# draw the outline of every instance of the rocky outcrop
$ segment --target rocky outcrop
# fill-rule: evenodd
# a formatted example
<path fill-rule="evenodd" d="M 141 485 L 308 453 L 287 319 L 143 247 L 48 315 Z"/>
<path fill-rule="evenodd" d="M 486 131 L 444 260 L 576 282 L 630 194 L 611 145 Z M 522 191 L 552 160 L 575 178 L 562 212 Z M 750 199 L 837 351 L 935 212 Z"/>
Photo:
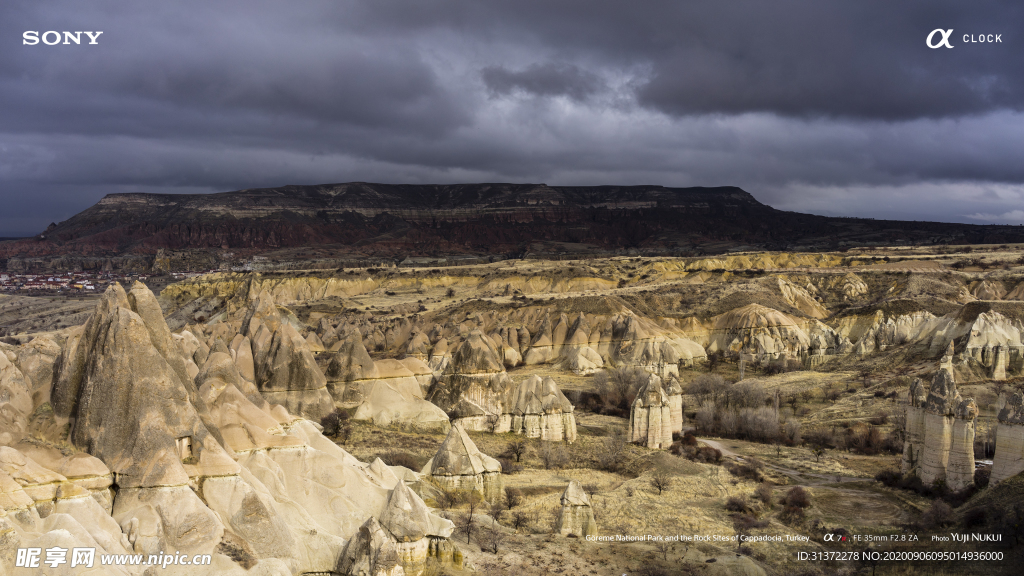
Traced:
<path fill-rule="evenodd" d="M 651 374 L 644 385 L 640 388 L 632 406 L 627 436 L 630 441 L 652 448 L 668 448 L 672 443 L 672 434 L 681 430 L 682 425 L 681 402 L 681 389 L 677 386 L 666 389 L 660 376 Z M 668 392 L 675 392 L 671 397 Z"/>
<path fill-rule="evenodd" d="M 996 431 L 996 446 L 990 480 L 993 485 L 1024 471 L 1024 394 L 1018 391 L 1009 397 L 1005 405 L 997 415 L 998 423 Z"/>
<path fill-rule="evenodd" d="M 290 414 L 284 407 L 267 402 L 259 388 L 240 373 L 234 349 L 223 345 L 223 336 L 239 328 L 211 331 L 217 340 L 194 381 L 188 374 L 183 341 L 171 337 L 161 316 L 144 306 L 151 294 L 138 284 L 129 294 L 115 285 L 105 293 L 89 323 L 66 343 L 60 357 L 52 396 L 55 420 L 68 423 L 70 441 L 83 452 L 69 457 L 42 446 L 27 444 L 0 449 L 0 490 L 8 520 L 16 522 L 19 545 L 59 542 L 116 553 L 156 553 L 168 550 L 213 554 L 211 573 L 240 575 L 255 564 L 261 573 L 280 574 L 336 571 L 344 549 L 368 519 L 379 520 L 399 532 L 396 509 L 409 510 L 418 523 L 431 526 L 408 555 L 411 574 L 423 556 L 418 550 L 443 549 L 452 524 L 432 515 L 399 477 L 416 479 L 413 472 L 364 465 L 326 438 L 309 421 Z"/>
<path fill-rule="evenodd" d="M 499 462 L 480 451 L 461 425 L 456 421 L 435 455 L 423 468 L 422 473 L 427 475 L 445 490 L 478 491 L 488 500 L 492 500 L 500 496 L 502 488 L 501 466 Z"/>
<path fill-rule="evenodd" d="M 845 347 L 845 341 L 830 327 L 816 320 L 797 318 L 759 304 L 749 304 L 712 318 L 706 348 L 709 353 L 720 351 L 731 355 L 748 354 L 757 362 L 775 361 L 785 356 L 801 358 L 810 355 L 834 354 Z"/>
<path fill-rule="evenodd" d="M 514 388 L 514 383 L 507 373 L 493 341 L 481 331 L 475 330 L 470 333 L 454 353 L 447 368 L 430 389 L 428 399 L 450 415 L 452 419 L 473 418 L 467 422 L 483 421 L 489 418 L 497 422 L 505 412 L 504 401 Z"/>
<path fill-rule="evenodd" d="M 576 440 L 576 425 L 573 406 L 560 390 L 553 379 L 533 375 L 516 386 L 504 401 L 504 411 L 497 432 L 507 431 L 547 441 L 565 441 L 571 443 Z"/>
<path fill-rule="evenodd" d="M 942 360 L 927 392 L 920 380 L 915 381 L 911 387 L 907 409 L 906 436 L 902 466 L 904 474 L 915 474 L 927 485 L 943 482 L 950 490 L 960 491 L 974 484 L 974 420 L 979 410 L 972 398 L 963 399 L 957 390 L 952 370 L 952 345 Z"/>
<path fill-rule="evenodd" d="M 379 519 L 371 517 L 359 529 L 356 535 L 348 543 L 339 561 L 338 570 L 341 574 L 364 575 L 391 575 L 395 574 L 416 575 L 423 573 L 430 559 L 437 565 L 461 568 L 462 554 L 449 539 L 454 529 L 452 522 L 433 515 L 418 496 L 404 484 L 399 482 L 389 496 L 386 506 Z M 449 554 L 437 553 L 447 549 Z"/>
<path fill-rule="evenodd" d="M 572 480 L 560 498 L 562 508 L 555 529 L 560 535 L 567 536 L 571 534 L 581 538 L 596 535 L 598 530 L 590 499 L 577 480 Z"/>
<path fill-rule="evenodd" d="M 352 418 L 370 421 L 379 426 L 400 425 L 422 430 L 436 430 L 447 431 L 449 418 L 445 412 L 424 398 L 425 384 L 429 385 L 433 378 L 429 367 L 420 359 L 409 357 L 402 360 L 386 359 L 375 362 L 370 357 L 357 334 L 352 334 L 341 340 L 337 350 L 318 355 L 317 362 L 324 366 L 328 389 L 337 404 L 356 408 Z"/>

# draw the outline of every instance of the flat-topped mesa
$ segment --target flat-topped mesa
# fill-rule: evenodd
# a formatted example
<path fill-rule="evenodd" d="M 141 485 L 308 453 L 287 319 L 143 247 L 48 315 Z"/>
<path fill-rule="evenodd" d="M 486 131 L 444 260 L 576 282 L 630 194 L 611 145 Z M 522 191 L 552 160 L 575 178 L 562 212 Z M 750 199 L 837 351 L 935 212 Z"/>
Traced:
<path fill-rule="evenodd" d="M 564 536 L 573 535 L 582 538 L 598 534 L 598 527 L 594 516 L 591 502 L 587 494 L 577 480 L 572 480 L 560 498 L 562 509 L 556 525 L 556 532 Z"/>
<path fill-rule="evenodd" d="M 681 431 L 682 418 L 681 411 L 681 388 L 669 386 L 667 390 L 661 377 L 651 374 L 638 392 L 632 406 L 628 434 L 629 440 L 651 448 L 668 448 L 672 443 L 672 435 L 674 431 Z M 680 412 L 678 416 L 674 414 L 675 410 Z M 673 398 L 668 394 L 674 391 Z M 674 429 L 677 422 L 679 430 Z"/>
<path fill-rule="evenodd" d="M 952 352 L 947 350 L 926 394 L 921 380 L 916 380 L 911 386 L 908 400 L 906 424 L 906 436 L 902 466 L 904 474 L 916 474 L 927 486 L 942 482 L 951 490 L 960 491 L 974 484 L 974 420 L 979 411 L 973 398 L 963 399 L 957 390 L 951 364 Z"/>
<path fill-rule="evenodd" d="M 422 469 L 422 473 L 430 476 L 445 490 L 478 491 L 489 501 L 499 497 L 502 489 L 501 464 L 493 458 L 482 453 L 468 435 L 460 423 L 456 422 L 451 429 L 435 455 Z"/>
<path fill-rule="evenodd" d="M 571 443 L 575 441 L 577 432 L 573 405 L 559 389 L 555 381 L 551 377 L 542 378 L 537 375 L 533 375 L 517 385 L 504 402 L 506 412 L 502 416 L 496 432 L 509 431 L 525 435 L 529 438 L 538 438 L 549 441 L 565 441 Z"/>
<path fill-rule="evenodd" d="M 996 446 L 990 480 L 993 485 L 1024 471 L 1024 394 L 1018 391 L 1009 397 L 1005 405 L 998 414 L 998 424 L 996 432 Z"/>

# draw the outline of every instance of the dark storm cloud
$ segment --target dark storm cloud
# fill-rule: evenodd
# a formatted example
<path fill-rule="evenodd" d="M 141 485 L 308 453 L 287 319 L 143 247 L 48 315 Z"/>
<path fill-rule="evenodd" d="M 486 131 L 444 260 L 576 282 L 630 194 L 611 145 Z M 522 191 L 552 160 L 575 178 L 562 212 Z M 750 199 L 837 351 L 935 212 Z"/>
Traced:
<path fill-rule="evenodd" d="M 34 233 L 116 191 L 204 192 L 286 184 L 348 181 L 421 182 L 521 181 L 575 184 L 741 185 L 764 201 L 788 209 L 870 216 L 925 214 L 931 219 L 1020 221 L 1024 168 L 1016 157 L 1024 146 L 1024 62 L 1020 58 L 1024 9 L 1012 2 L 719 2 L 711 3 L 525 0 L 515 2 L 427 1 L 178 2 L 125 7 L 120 1 L 0 3 L 0 200 L 0 235 Z M 24 30 L 103 30 L 97 46 L 22 46 Z M 924 39 L 934 28 L 953 28 L 953 49 L 928 49 Z M 963 44 L 962 34 L 1001 33 L 1000 44 Z"/>
<path fill-rule="evenodd" d="M 505 95 L 520 91 L 539 96 L 566 96 L 581 101 L 604 88 L 604 82 L 596 75 L 571 64 L 550 62 L 552 63 L 534 64 L 523 70 L 510 70 L 500 66 L 487 66 L 481 72 L 482 79 L 489 89 L 496 94 Z"/>

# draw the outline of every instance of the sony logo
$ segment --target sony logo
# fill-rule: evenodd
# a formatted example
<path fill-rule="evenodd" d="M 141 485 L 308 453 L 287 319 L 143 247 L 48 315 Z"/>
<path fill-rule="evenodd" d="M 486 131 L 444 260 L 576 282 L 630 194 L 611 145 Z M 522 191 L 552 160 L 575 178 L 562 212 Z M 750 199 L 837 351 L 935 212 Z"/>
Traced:
<path fill-rule="evenodd" d="M 41 40 L 43 44 L 50 46 L 63 43 L 64 45 L 73 44 L 81 44 L 82 39 L 80 35 L 85 34 L 89 40 L 88 44 L 98 44 L 97 38 L 104 32 L 83 31 L 69 32 L 48 31 L 41 33 L 38 31 L 25 31 L 23 34 L 23 45 L 37 45 Z"/>

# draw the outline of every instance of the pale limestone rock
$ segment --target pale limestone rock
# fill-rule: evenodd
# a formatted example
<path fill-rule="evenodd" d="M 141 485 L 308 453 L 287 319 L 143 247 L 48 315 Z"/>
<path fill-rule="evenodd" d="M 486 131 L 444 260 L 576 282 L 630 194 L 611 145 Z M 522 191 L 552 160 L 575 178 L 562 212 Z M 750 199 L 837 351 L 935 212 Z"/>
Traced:
<path fill-rule="evenodd" d="M 556 532 L 564 536 L 572 534 L 582 538 L 598 534 L 598 530 L 590 499 L 577 480 L 572 480 L 569 484 L 561 497 L 560 501 L 562 508 L 556 527 Z"/>
<path fill-rule="evenodd" d="M 337 566 L 338 572 L 345 575 L 360 576 L 406 576 L 402 563 L 397 543 L 393 540 L 375 518 L 370 517 L 359 529 L 357 533 L 347 544 Z"/>
<path fill-rule="evenodd" d="M 974 420 L 978 411 L 973 399 L 962 399 L 957 390 L 952 370 L 952 345 L 950 345 L 933 379 L 926 396 L 922 382 L 918 379 L 912 384 L 907 411 L 906 436 L 902 466 L 904 473 L 917 475 L 927 486 L 942 481 L 950 490 L 960 491 L 974 484 Z"/>
<path fill-rule="evenodd" d="M 358 420 L 369 420 L 379 426 L 406 425 L 423 430 L 448 430 L 448 417 L 443 410 L 424 399 L 424 383 L 428 385 L 434 377 L 425 363 L 413 357 L 402 360 L 386 359 L 375 363 L 369 356 L 358 335 L 350 335 L 336 351 L 320 355 L 318 360 L 324 365 L 329 389 L 336 402 L 349 405 L 358 404 L 353 417 Z"/>
<path fill-rule="evenodd" d="M 182 442 L 188 442 L 190 460 L 197 474 L 235 474 L 238 468 L 203 421 L 205 406 L 198 397 L 191 379 L 185 382 L 152 342 L 153 337 L 162 338 L 167 327 L 148 329 L 141 317 L 131 309 L 127 295 L 116 283 L 104 295 L 86 326 L 74 357 L 63 363 L 53 395 L 55 416 L 73 420 L 70 439 L 104 462 L 116 476 L 120 488 L 186 485 L 190 476 L 179 447 Z M 165 346 L 171 347 L 168 331 Z M 161 316 L 150 321 L 164 322 Z M 135 301 L 146 301 L 136 295 Z M 179 366 L 184 374 L 184 361 Z"/>
<path fill-rule="evenodd" d="M 757 304 L 750 304 L 713 317 L 707 352 L 721 351 L 732 354 L 749 353 L 760 361 L 778 359 L 784 354 L 802 357 L 810 351 L 812 343 L 811 334 L 816 331 L 826 339 L 828 348 L 835 348 L 839 341 L 838 335 L 828 327 L 814 320 L 797 319 L 774 309 Z"/>
<path fill-rule="evenodd" d="M 506 412 L 502 416 L 508 418 L 510 431 L 532 438 L 541 438 L 542 440 L 575 442 L 576 436 L 576 426 L 573 406 L 560 390 L 553 379 L 533 375 L 512 389 L 504 402 Z"/>
<path fill-rule="evenodd" d="M 628 434 L 629 442 L 635 442 L 651 448 L 668 448 L 672 443 L 673 421 L 673 406 L 664 388 L 662 378 L 652 374 L 640 389 L 632 406 Z M 681 423 L 681 414 L 679 418 Z"/>
<path fill-rule="evenodd" d="M 498 420 L 505 411 L 504 400 L 515 384 L 508 375 L 492 340 L 481 331 L 473 330 L 452 355 L 451 362 L 431 389 L 427 399 L 449 414 L 454 419 L 468 419 L 462 425 L 482 430 L 488 417 Z"/>
<path fill-rule="evenodd" d="M 255 383 L 255 367 L 253 354 L 250 341 L 248 337 L 238 334 L 232 341 L 230 348 L 234 356 L 233 360 L 241 377 L 250 382 Z"/>
<path fill-rule="evenodd" d="M 1024 395 L 1017 391 L 1008 399 L 1006 404 L 1000 411 L 998 415 L 998 426 L 996 432 L 996 447 L 990 480 L 993 485 L 1024 471 Z"/>
<path fill-rule="evenodd" d="M 488 501 L 499 497 L 502 487 L 501 466 L 498 461 L 482 453 L 468 435 L 460 423 L 456 422 L 434 456 L 423 468 L 422 473 L 428 475 L 440 484 L 444 489 L 475 491 L 480 492 Z"/>
<path fill-rule="evenodd" d="M 260 391 L 269 402 L 282 405 L 291 413 L 311 418 L 318 421 L 334 409 L 334 404 L 326 386 L 326 380 L 301 336 L 289 323 L 283 322 L 273 334 L 265 353 L 258 354 L 255 359 L 256 367 L 256 383 Z"/>
<path fill-rule="evenodd" d="M 1001 345 L 995 348 L 995 356 L 993 361 L 991 379 L 998 381 L 1005 380 L 1007 375 L 1008 353 L 1008 347 Z"/>
<path fill-rule="evenodd" d="M 455 547 L 448 539 L 455 529 L 451 521 L 433 515 L 419 497 L 402 482 L 397 482 L 388 499 L 385 509 L 380 515 L 378 524 L 381 530 L 372 546 L 367 547 L 366 538 L 372 535 L 368 532 L 377 530 L 373 519 L 367 521 L 343 552 L 340 567 L 343 574 L 358 574 L 360 567 L 368 565 L 366 553 L 389 554 L 393 550 L 404 573 L 410 575 L 418 575 L 424 572 L 429 557 L 433 556 L 442 564 L 453 565 L 453 560 L 438 556 L 437 551 Z M 447 547 L 440 544 L 447 541 Z M 369 531 L 364 534 L 363 527 Z"/>

